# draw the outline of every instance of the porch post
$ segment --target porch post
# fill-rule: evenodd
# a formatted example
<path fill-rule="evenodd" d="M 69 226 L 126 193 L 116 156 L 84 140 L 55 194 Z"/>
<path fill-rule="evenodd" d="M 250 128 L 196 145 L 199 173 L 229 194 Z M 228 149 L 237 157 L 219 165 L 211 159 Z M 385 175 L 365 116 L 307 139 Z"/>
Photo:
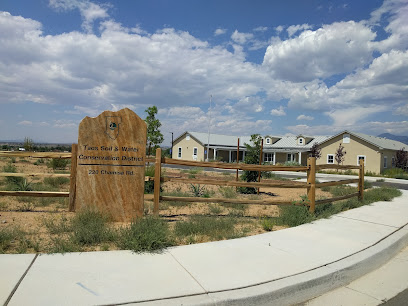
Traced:
<path fill-rule="evenodd" d="M 217 156 L 216 155 L 217 152 L 215 147 L 213 150 L 214 153 L 212 154 L 214 155 L 213 158 L 215 161 Z"/>
<path fill-rule="evenodd" d="M 229 163 L 231 163 L 232 153 L 230 149 L 229 152 Z"/>
<path fill-rule="evenodd" d="M 276 163 L 276 152 L 274 152 L 273 159 L 273 165 L 277 164 Z"/>
<path fill-rule="evenodd" d="M 298 163 L 301 164 L 302 164 L 301 157 L 302 153 L 300 150 L 298 153 Z"/>
<path fill-rule="evenodd" d="M 243 151 L 243 160 L 242 161 L 246 160 L 245 159 L 245 152 L 247 151 Z"/>

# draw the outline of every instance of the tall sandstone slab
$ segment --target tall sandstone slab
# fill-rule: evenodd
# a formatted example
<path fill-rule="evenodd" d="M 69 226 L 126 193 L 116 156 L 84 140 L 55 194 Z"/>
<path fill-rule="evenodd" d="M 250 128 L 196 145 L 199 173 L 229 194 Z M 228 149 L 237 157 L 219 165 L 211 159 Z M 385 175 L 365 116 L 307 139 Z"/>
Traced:
<path fill-rule="evenodd" d="M 137 216 L 143 216 L 144 200 L 144 184 L 147 128 L 145 122 L 131 110 L 126 108 L 116 112 L 105 111 L 95 118 L 86 117 L 80 122 L 78 142 L 76 189 L 74 205 L 76 211 L 84 207 L 95 207 L 100 211 L 109 214 L 114 221 L 130 221 Z"/>

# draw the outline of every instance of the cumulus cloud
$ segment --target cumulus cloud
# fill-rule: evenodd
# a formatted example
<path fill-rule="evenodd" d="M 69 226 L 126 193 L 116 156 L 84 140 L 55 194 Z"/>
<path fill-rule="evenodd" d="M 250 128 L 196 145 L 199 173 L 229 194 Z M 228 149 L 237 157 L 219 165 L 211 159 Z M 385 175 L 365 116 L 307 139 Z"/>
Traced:
<path fill-rule="evenodd" d="M 219 28 L 215 30 L 214 35 L 215 36 L 222 35 L 226 33 L 227 31 L 228 30 L 221 28 Z"/>
<path fill-rule="evenodd" d="M 281 106 L 277 109 L 272 109 L 270 113 L 271 115 L 276 116 L 286 116 L 286 111 L 285 113 L 284 108 L 285 107 Z"/>
<path fill-rule="evenodd" d="M 264 58 L 263 65 L 270 70 L 271 74 L 275 77 L 295 82 L 305 82 L 342 73 L 349 73 L 356 69 L 364 66 L 372 60 L 372 49 L 370 42 L 377 36 L 368 26 L 352 21 L 347 22 L 339 22 L 328 25 L 324 25 L 315 31 L 308 30 L 303 32 L 297 37 L 283 41 L 277 41 L 271 44 L 267 49 Z"/>
<path fill-rule="evenodd" d="M 308 24 L 303 24 L 301 25 L 292 25 L 287 28 L 287 30 L 289 37 L 293 36 L 295 34 L 299 31 L 302 31 L 307 30 L 312 28 L 312 26 Z"/>
<path fill-rule="evenodd" d="M 108 8 L 106 4 L 104 6 L 96 4 L 88 0 L 49 0 L 49 4 L 52 8 L 63 11 L 78 9 L 81 15 L 83 22 L 82 26 L 85 31 L 89 33 L 92 33 L 93 26 L 93 22 L 98 19 L 103 19 L 109 17 L 108 12 L 107 13 Z"/>
<path fill-rule="evenodd" d="M 19 122 L 18 125 L 22 125 L 29 126 L 33 125 L 33 122 L 31 121 L 26 120 Z"/>
<path fill-rule="evenodd" d="M 236 29 L 231 36 L 231 39 L 235 42 L 239 44 L 244 44 L 249 40 L 253 39 L 254 35 L 251 33 L 246 33 L 238 32 Z"/>
<path fill-rule="evenodd" d="M 373 106 L 369 107 L 356 107 L 352 108 L 340 109 L 326 113 L 329 117 L 333 119 L 334 123 L 334 127 L 335 126 L 345 127 L 354 125 L 358 122 L 363 120 L 373 114 L 379 113 L 385 111 L 387 107 L 385 106 Z"/>
<path fill-rule="evenodd" d="M 276 27 L 275 26 L 275 31 L 279 34 L 280 33 L 284 30 L 284 26 L 280 25 Z"/>
<path fill-rule="evenodd" d="M 303 115 L 299 115 L 297 118 L 297 120 L 305 120 L 309 121 L 314 120 L 314 117 L 310 116 L 309 116 L 302 114 Z"/>
<path fill-rule="evenodd" d="M 268 27 L 264 26 L 260 26 L 258 27 L 253 29 L 253 31 L 258 32 L 264 32 L 268 30 Z"/>

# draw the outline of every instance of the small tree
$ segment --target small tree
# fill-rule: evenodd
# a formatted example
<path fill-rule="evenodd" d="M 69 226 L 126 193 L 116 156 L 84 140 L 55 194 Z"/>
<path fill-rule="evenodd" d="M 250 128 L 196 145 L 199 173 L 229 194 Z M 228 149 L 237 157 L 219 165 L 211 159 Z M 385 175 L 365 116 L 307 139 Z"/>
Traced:
<path fill-rule="evenodd" d="M 396 152 L 395 159 L 395 166 L 402 169 L 406 167 L 407 166 L 408 158 L 408 152 L 404 150 L 406 148 L 402 148 Z"/>
<path fill-rule="evenodd" d="M 24 141 L 24 145 L 23 146 L 26 151 L 32 151 L 33 149 L 34 143 L 32 139 L 28 137 L 25 137 Z"/>
<path fill-rule="evenodd" d="M 252 134 L 251 137 L 251 144 L 244 143 L 247 149 L 244 162 L 247 164 L 259 164 L 260 160 L 259 161 L 260 156 L 261 148 L 262 137 L 258 134 Z M 257 182 L 258 178 L 258 171 L 247 171 L 245 170 L 241 176 L 242 180 L 249 182 Z M 239 189 L 241 193 L 253 194 L 256 193 L 256 189 L 252 187 L 241 187 Z"/>
<path fill-rule="evenodd" d="M 316 141 L 316 143 L 314 143 L 310 150 L 310 157 L 315 157 L 317 159 L 321 158 L 321 148 L 320 150 L 319 145 Z"/>
<path fill-rule="evenodd" d="M 345 156 L 347 152 L 343 150 L 345 149 L 344 148 L 340 143 L 339 146 L 335 153 L 335 159 L 338 165 L 343 164 L 344 160 L 345 160 Z"/>
<path fill-rule="evenodd" d="M 148 107 L 145 111 L 148 115 L 145 120 L 145 121 L 147 125 L 147 142 L 148 148 L 147 152 L 150 156 L 152 147 L 153 147 L 154 150 L 159 147 L 158 145 L 162 143 L 164 139 L 162 134 L 159 129 L 161 125 L 160 121 L 158 119 L 154 118 L 158 111 L 156 106 Z"/>

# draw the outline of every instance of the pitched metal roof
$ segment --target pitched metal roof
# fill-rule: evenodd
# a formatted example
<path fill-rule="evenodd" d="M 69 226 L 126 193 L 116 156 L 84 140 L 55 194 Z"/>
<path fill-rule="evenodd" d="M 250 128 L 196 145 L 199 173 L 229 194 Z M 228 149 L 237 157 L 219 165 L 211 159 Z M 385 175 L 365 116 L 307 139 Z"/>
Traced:
<path fill-rule="evenodd" d="M 354 136 L 363 140 L 379 148 L 380 149 L 399 150 L 407 147 L 407 145 L 401 142 L 389 139 L 383 137 L 379 137 L 368 135 L 362 133 L 358 133 L 352 132 L 346 130 L 326 139 L 327 140 L 329 140 L 339 136 L 346 133 L 347 134 L 354 135 Z"/>
<path fill-rule="evenodd" d="M 268 135 L 268 137 L 275 138 L 281 138 L 273 144 L 267 145 L 264 140 L 264 149 L 298 149 L 303 151 L 308 150 L 312 147 L 315 142 L 320 143 L 326 140 L 329 136 L 307 136 L 313 138 L 310 142 L 304 145 L 297 145 L 297 136 L 272 136 Z M 235 136 L 216 134 L 210 134 L 210 146 L 236 147 L 238 138 L 240 138 L 240 147 L 244 147 L 245 143 L 250 143 L 251 136 Z M 185 134 L 189 134 L 197 140 L 203 145 L 207 145 L 208 141 L 208 133 L 194 132 L 184 132 L 180 137 Z"/>

